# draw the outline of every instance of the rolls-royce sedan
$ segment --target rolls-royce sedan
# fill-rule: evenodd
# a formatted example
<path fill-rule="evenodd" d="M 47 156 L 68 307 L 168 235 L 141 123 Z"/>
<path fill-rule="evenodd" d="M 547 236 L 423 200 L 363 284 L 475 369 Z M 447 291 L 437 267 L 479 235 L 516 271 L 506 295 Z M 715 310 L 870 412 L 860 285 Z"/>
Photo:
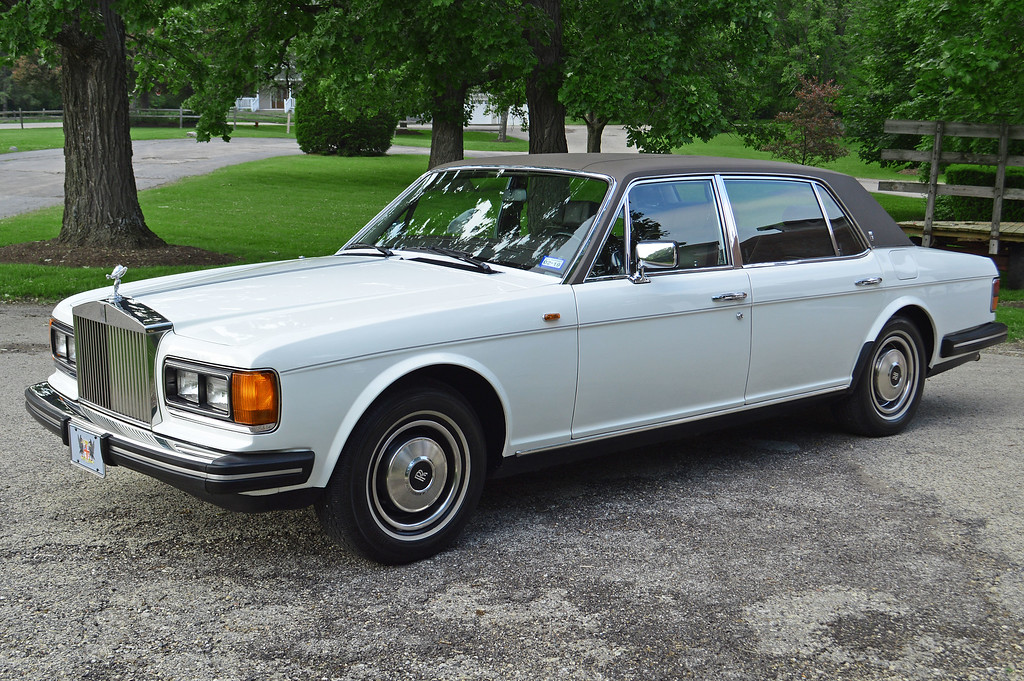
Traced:
<path fill-rule="evenodd" d="M 1007 327 L 994 321 L 1000 279 L 989 258 L 916 247 L 855 179 L 832 171 L 772 162 L 676 156 L 579 154 L 513 156 L 446 164 L 424 174 L 333 255 L 196 272 L 120 285 L 123 267 L 108 275 L 114 285 L 73 296 L 56 306 L 49 331 L 55 371 L 25 391 L 29 412 L 61 437 L 69 460 L 100 478 L 123 467 L 142 472 L 225 508 L 250 511 L 313 506 L 325 532 L 351 549 L 384 564 L 408 562 L 436 554 L 459 534 L 480 498 L 486 477 L 523 461 L 544 462 L 583 444 L 628 443 L 677 426 L 750 415 L 814 398 L 832 401 L 839 424 L 860 436 L 886 436 L 903 431 L 918 410 L 926 378 L 980 357 L 979 350 L 1005 340 Z"/>

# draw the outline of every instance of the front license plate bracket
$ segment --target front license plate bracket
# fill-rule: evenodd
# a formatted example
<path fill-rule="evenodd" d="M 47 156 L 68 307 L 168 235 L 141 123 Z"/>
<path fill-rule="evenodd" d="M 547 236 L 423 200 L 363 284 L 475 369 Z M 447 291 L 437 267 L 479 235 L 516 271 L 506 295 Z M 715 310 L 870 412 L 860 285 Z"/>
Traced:
<path fill-rule="evenodd" d="M 105 458 L 108 434 L 101 435 L 79 427 L 72 423 L 68 423 L 68 437 L 72 463 L 102 478 L 105 477 L 106 467 Z"/>

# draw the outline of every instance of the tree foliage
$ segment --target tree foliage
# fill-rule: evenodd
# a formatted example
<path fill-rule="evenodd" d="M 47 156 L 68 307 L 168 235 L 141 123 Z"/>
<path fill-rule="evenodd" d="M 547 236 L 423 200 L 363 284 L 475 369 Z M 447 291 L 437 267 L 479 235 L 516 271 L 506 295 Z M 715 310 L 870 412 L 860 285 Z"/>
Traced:
<path fill-rule="evenodd" d="M 859 37 L 856 47 L 858 69 L 852 78 L 843 107 L 849 135 L 861 144 L 860 155 L 867 160 L 878 160 L 882 148 L 903 147 L 918 141 L 883 134 L 882 125 L 887 118 L 923 119 L 1017 124 L 1024 123 L 1024 114 L 1019 95 L 1024 87 L 1024 0 L 997 0 L 976 3 L 959 0 L 907 0 L 897 3 L 880 0 L 862 0 L 854 19 Z"/>
<path fill-rule="evenodd" d="M 512 0 L 397 0 L 385 4 L 374 0 L 352 0 L 323 9 L 314 19 L 313 29 L 296 42 L 296 58 L 305 86 L 318 88 L 332 107 L 343 113 L 351 109 L 393 112 L 432 120 L 433 129 L 430 166 L 462 158 L 462 130 L 468 118 L 468 93 L 514 77 L 523 67 L 530 55 L 518 31 L 497 29 L 523 14 L 519 3 Z"/>
<path fill-rule="evenodd" d="M 50 65 L 42 59 L 38 51 L 17 58 L 10 69 L 2 69 L 3 75 L 0 75 L 0 108 L 37 110 L 42 109 L 59 109 L 61 106 L 59 66 Z"/>
<path fill-rule="evenodd" d="M 322 0 L 115 0 L 26 0 L 0 0 L 0 51 L 13 57 L 41 49 L 44 59 L 63 64 L 66 120 L 78 127 L 68 137 L 72 157 L 93 159 L 89 168 L 69 169 L 71 193 L 97 199 L 65 211 L 66 219 L 81 222 L 83 235 L 93 228 L 115 239 L 133 231 L 149 239 L 130 177 L 130 141 L 120 111 L 128 109 L 123 85 L 132 80 L 122 69 L 127 55 L 131 55 L 138 93 L 155 87 L 192 93 L 184 105 L 199 113 L 198 139 L 231 136 L 226 116 L 238 95 L 276 80 L 298 85 L 320 97 L 341 114 L 420 116 L 434 122 L 431 165 L 462 158 L 462 128 L 467 119 L 467 97 L 473 91 L 496 92 L 504 102 L 529 104 L 531 152 L 565 151 L 565 107 L 600 125 L 614 118 L 627 124 L 631 139 L 644 149 L 663 151 L 694 137 L 709 138 L 752 102 L 753 74 L 766 45 L 771 12 L 766 0 L 707 0 L 699 4 L 675 0 L 445 0 Z M 104 92 L 102 116 L 82 95 Z M 83 69 L 98 54 L 105 54 L 104 69 Z M 110 220 L 99 215 L 120 201 Z M 104 168 L 119 170 L 114 182 Z"/>
<path fill-rule="evenodd" d="M 160 83 L 174 90 L 190 89 L 192 93 L 183 105 L 198 113 L 197 134 L 201 142 L 215 137 L 230 138 L 227 114 L 239 96 L 280 79 L 287 84 L 297 82 L 294 70 L 293 43 L 314 28 L 316 16 L 325 10 L 320 6 L 286 0 L 190 0 L 147 3 L 138 0 L 142 8 L 134 24 L 133 38 L 137 57 L 138 89 L 148 89 Z"/>
<path fill-rule="evenodd" d="M 987 122 L 1007 121 L 1018 122 L 1024 120 L 1024 111 L 1020 104 L 1020 94 L 1024 88 L 1024 0 L 993 0 L 986 2 L 956 2 L 933 0 L 908 0 L 901 4 L 900 12 L 908 23 L 915 16 L 919 46 L 908 65 L 916 77 L 911 93 L 913 100 L 902 109 L 909 114 L 931 113 L 931 117 Z"/>
<path fill-rule="evenodd" d="M 763 67 L 758 76 L 757 103 L 758 117 L 769 118 L 781 111 L 788 110 L 795 106 L 794 92 L 798 89 L 800 76 L 812 77 L 821 82 L 832 80 L 844 84 L 856 65 L 851 47 L 859 37 L 850 29 L 855 5 L 862 0 L 775 0 L 770 26 L 771 38 L 763 60 Z"/>
<path fill-rule="evenodd" d="M 630 141 L 643 150 L 664 152 L 698 137 L 705 140 L 727 128 L 734 117 L 745 115 L 754 75 L 768 40 L 771 15 L 762 0 L 687 2 L 680 0 L 638 0 L 626 3 L 609 0 L 565 0 L 567 23 L 566 78 L 561 95 L 571 113 L 587 121 L 589 134 L 596 135 L 610 119 L 625 123 Z"/>

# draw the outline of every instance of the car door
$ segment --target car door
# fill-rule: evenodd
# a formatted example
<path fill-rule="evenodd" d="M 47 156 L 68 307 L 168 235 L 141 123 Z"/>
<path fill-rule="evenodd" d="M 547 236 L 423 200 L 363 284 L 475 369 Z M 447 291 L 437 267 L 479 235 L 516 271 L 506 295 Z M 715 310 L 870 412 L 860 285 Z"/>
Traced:
<path fill-rule="evenodd" d="M 872 325 L 880 305 L 881 270 L 875 258 L 829 192 L 820 184 L 805 179 L 767 178 L 724 178 L 723 182 L 736 227 L 741 256 L 750 281 L 752 293 L 750 365 L 746 389 L 746 404 L 756 404 L 831 391 L 849 385 L 854 366 L 864 340 L 864 331 Z"/>
<path fill-rule="evenodd" d="M 574 286 L 579 316 L 579 370 L 572 433 L 574 438 L 594 436 L 736 408 L 743 404 L 750 340 L 750 289 L 746 273 L 732 264 L 712 178 L 639 183 L 631 186 L 591 278 Z M 670 242 L 676 254 L 674 266 L 646 271 L 646 283 L 634 283 L 622 263 L 632 258 L 623 245 L 640 241 Z"/>

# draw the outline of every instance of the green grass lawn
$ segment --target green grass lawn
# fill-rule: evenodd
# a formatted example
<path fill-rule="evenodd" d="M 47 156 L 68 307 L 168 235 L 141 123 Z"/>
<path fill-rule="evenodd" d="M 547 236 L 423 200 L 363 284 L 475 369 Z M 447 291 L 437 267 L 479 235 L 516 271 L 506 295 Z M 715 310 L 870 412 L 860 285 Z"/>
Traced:
<path fill-rule="evenodd" d="M 873 193 L 872 195 L 896 222 L 917 221 L 924 220 L 926 209 L 926 199 L 922 197 L 908 196 L 902 196 L 890 194 Z"/>
<path fill-rule="evenodd" d="M 1024 308 L 1016 305 L 1024 305 L 1024 290 L 1002 289 L 1000 296 L 1001 303 L 997 311 L 997 320 L 1008 325 L 1010 341 L 1019 341 L 1024 340 Z M 1012 307 L 1004 303 L 1016 303 Z"/>
<path fill-rule="evenodd" d="M 140 193 L 140 202 L 150 228 L 167 242 L 235 255 L 242 263 L 331 254 L 427 168 L 427 157 L 397 155 L 373 158 L 351 158 L 304 156 L 281 157 L 232 166 Z M 0 264 L 0 300 L 32 299 L 55 300 L 75 292 L 101 286 L 109 269 Z M 0 245 L 55 238 L 60 230 L 62 206 L 0 220 Z M 192 267 L 146 267 L 132 269 L 124 281 L 129 281 L 196 269 Z"/>
<path fill-rule="evenodd" d="M 738 134 L 726 133 L 717 136 L 706 142 L 697 141 L 691 144 L 673 149 L 673 153 L 691 155 L 696 155 L 773 160 L 771 154 L 745 146 Z M 821 167 L 861 178 L 896 180 L 909 178 L 892 168 L 883 168 L 876 164 L 868 164 L 860 159 L 854 146 L 850 146 L 848 155 L 831 163 L 821 165 Z"/>
<path fill-rule="evenodd" d="M 528 151 L 528 141 L 508 135 L 505 143 L 497 142 L 497 133 L 488 131 L 466 130 L 464 134 L 464 146 L 465 150 L 524 152 Z M 429 148 L 431 144 L 431 130 L 409 129 L 394 137 L 392 141 L 393 145 L 424 147 Z"/>
<path fill-rule="evenodd" d="M 16 147 L 19 152 L 61 148 L 64 144 L 63 130 L 57 126 L 49 128 L 0 129 L 0 154 L 10 153 L 10 147 Z M 294 127 L 289 134 L 285 126 L 271 125 L 254 126 L 240 123 L 232 135 L 238 137 L 249 137 L 294 138 Z M 132 140 L 176 139 L 185 137 L 190 130 L 173 127 L 132 127 L 131 132 Z"/>
<path fill-rule="evenodd" d="M 48 128 L 0 129 L 0 154 L 9 153 L 12 146 L 21 152 L 48 149 L 63 148 L 65 135 L 60 127 Z M 497 142 L 497 133 L 485 131 L 466 131 L 464 137 L 465 150 L 524 152 L 528 150 L 528 141 L 510 135 L 505 143 Z M 295 124 L 288 133 L 284 125 L 255 125 L 240 122 L 232 133 L 233 137 L 295 138 Z M 193 130 L 174 127 L 132 127 L 131 132 L 132 140 L 176 139 L 184 137 Z M 406 146 L 429 147 L 431 143 L 431 134 L 429 130 L 411 130 L 393 138 L 393 144 Z"/>

